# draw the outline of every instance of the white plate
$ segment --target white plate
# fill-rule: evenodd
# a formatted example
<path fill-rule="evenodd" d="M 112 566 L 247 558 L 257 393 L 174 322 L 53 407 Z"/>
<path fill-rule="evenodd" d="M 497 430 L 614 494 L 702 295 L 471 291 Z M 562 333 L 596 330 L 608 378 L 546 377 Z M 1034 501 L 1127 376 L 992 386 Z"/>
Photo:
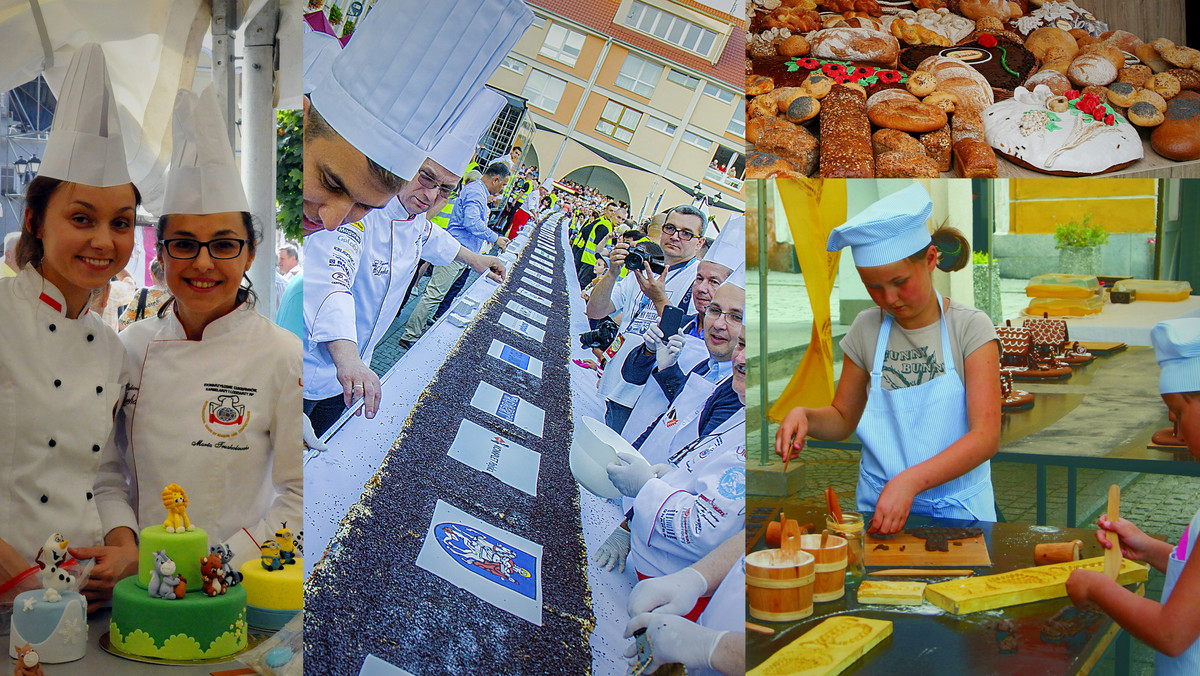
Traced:
<path fill-rule="evenodd" d="M 601 421 L 588 417 L 584 417 L 581 424 L 575 427 L 575 434 L 569 454 L 569 463 L 572 474 L 585 489 L 602 498 L 619 498 L 623 496 L 609 480 L 606 467 L 610 464 L 618 461 L 617 451 L 626 451 L 639 454 L 634 448 L 616 432 L 608 427 Z"/>

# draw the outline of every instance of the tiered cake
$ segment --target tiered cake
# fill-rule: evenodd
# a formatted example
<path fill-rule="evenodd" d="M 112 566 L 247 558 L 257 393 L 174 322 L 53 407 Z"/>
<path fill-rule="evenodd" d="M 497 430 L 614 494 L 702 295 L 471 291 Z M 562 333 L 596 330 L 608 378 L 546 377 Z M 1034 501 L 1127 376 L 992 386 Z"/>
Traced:
<path fill-rule="evenodd" d="M 233 655 L 247 646 L 248 636 L 246 616 L 247 592 L 241 585 L 236 586 L 232 569 L 224 565 L 221 547 L 209 550 L 207 533 L 189 523 L 184 512 L 187 495 L 173 483 L 164 490 L 163 501 L 169 512 L 166 523 L 142 529 L 139 545 L 139 575 L 122 580 L 114 587 L 110 628 L 110 643 L 114 649 L 133 655 L 170 660 L 194 660 L 218 658 Z"/>

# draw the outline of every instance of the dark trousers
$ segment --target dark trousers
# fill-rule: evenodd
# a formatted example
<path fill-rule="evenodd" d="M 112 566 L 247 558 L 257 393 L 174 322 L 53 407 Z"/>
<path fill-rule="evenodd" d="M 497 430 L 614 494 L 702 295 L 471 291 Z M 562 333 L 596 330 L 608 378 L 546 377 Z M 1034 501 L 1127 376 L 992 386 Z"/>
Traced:
<path fill-rule="evenodd" d="M 605 424 L 611 429 L 621 434 L 621 432 L 628 421 L 632 409 L 621 404 L 606 400 L 606 405 Z"/>
<path fill-rule="evenodd" d="M 344 397 L 341 393 L 328 398 L 319 400 L 304 400 L 304 413 L 310 418 L 315 434 L 319 437 L 325 433 L 342 414 L 345 410 Z"/>

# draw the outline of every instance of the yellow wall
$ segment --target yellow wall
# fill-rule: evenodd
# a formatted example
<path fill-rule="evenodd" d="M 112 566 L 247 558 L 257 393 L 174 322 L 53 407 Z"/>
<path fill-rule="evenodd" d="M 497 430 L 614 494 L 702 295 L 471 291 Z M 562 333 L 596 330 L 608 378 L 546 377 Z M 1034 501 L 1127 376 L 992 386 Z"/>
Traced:
<path fill-rule="evenodd" d="M 1156 182 L 1152 179 L 1010 179 L 1010 232 L 1017 234 L 1053 234 L 1056 226 L 1072 221 L 1081 222 L 1085 215 L 1091 214 L 1091 222 L 1102 226 L 1110 233 L 1131 233 L 1154 232 L 1157 213 Z"/>

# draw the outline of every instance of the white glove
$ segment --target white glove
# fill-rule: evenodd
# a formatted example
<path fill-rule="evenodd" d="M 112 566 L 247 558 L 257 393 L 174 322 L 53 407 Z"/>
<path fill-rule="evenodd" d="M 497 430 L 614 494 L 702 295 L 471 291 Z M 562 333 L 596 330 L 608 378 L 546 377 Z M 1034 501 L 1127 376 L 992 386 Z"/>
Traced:
<path fill-rule="evenodd" d="M 669 575 L 643 580 L 634 587 L 628 599 L 627 610 L 630 617 L 649 612 L 683 615 L 689 613 L 695 606 L 698 600 L 708 588 L 708 582 L 698 570 L 689 566 Z"/>
<path fill-rule="evenodd" d="M 630 551 L 631 533 L 620 526 L 618 526 L 596 552 L 592 561 L 599 567 L 609 572 L 615 568 L 619 574 L 624 572 L 626 558 Z"/>
<path fill-rule="evenodd" d="M 704 627 L 680 616 L 661 613 L 644 613 L 636 616 L 628 622 L 623 633 L 626 638 L 632 637 L 637 629 L 646 628 L 651 647 L 652 660 L 644 673 L 652 673 L 665 664 L 680 663 L 692 668 L 711 667 L 712 655 L 725 632 Z M 636 642 L 625 650 L 624 655 L 628 658 L 637 658 Z"/>
<path fill-rule="evenodd" d="M 610 463 L 606 468 L 609 479 L 618 490 L 625 496 L 636 497 L 644 484 L 656 475 L 654 470 L 648 462 L 638 453 L 626 451 L 617 451 L 619 462 Z"/>
<path fill-rule="evenodd" d="M 685 339 L 682 334 L 673 334 L 667 341 L 666 349 L 660 350 L 656 353 L 656 358 L 658 369 L 661 372 L 676 364 L 680 353 L 684 345 Z"/>
<path fill-rule="evenodd" d="M 656 353 L 659 347 L 666 343 L 664 335 L 660 327 L 656 324 L 651 324 L 650 328 L 643 334 L 643 338 L 646 351 L 652 353 Z"/>
<path fill-rule="evenodd" d="M 303 427 L 302 434 L 303 442 L 308 448 L 319 452 L 328 450 L 327 445 L 320 441 L 319 437 L 315 433 L 312 423 L 307 415 L 302 415 L 302 423 Z"/>

